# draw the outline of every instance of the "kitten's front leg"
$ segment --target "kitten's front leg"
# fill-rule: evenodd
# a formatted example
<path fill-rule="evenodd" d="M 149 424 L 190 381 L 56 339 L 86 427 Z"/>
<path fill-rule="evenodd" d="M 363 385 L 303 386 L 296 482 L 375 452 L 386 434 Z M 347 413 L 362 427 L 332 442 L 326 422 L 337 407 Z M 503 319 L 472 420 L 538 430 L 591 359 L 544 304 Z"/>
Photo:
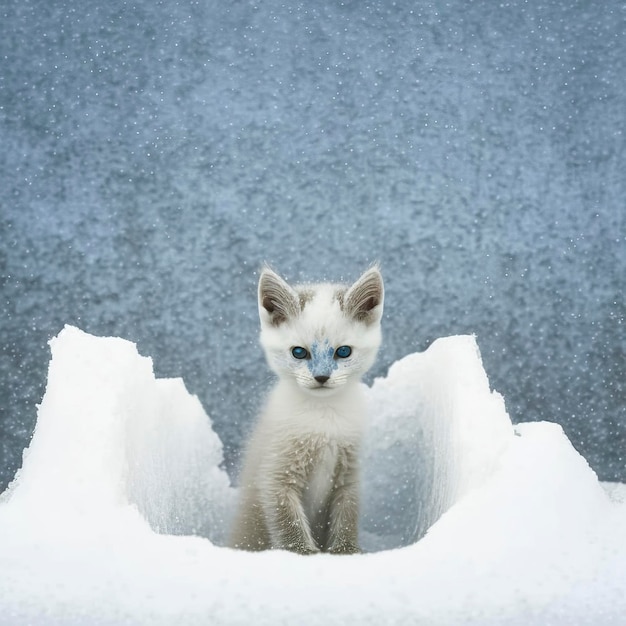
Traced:
<path fill-rule="evenodd" d="M 330 525 L 327 546 L 328 552 L 338 554 L 352 554 L 361 552 L 358 543 L 359 489 L 359 479 L 357 454 L 354 449 L 350 448 L 343 451 L 337 468 L 330 506 Z"/>
<path fill-rule="evenodd" d="M 263 505 L 273 548 L 285 549 L 304 554 L 312 554 L 320 551 L 313 538 L 303 507 L 302 498 L 307 476 L 310 471 L 310 451 L 302 449 L 302 444 L 291 444 L 287 446 L 289 453 L 275 451 L 272 469 L 266 473 L 268 483 L 262 491 L 265 495 Z"/>
<path fill-rule="evenodd" d="M 268 500 L 265 504 L 265 507 L 273 548 L 284 549 L 303 554 L 312 554 L 320 551 L 313 539 L 301 502 L 301 491 L 293 485 L 277 485 L 272 489 L 268 490 Z"/>

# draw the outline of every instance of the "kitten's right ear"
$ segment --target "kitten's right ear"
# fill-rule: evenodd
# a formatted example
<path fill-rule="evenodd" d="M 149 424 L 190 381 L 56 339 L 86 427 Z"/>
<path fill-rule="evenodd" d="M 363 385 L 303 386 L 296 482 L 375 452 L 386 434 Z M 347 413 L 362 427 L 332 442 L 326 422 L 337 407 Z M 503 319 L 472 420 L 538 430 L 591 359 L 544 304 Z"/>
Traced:
<path fill-rule="evenodd" d="M 262 322 L 268 322 L 275 326 L 279 326 L 290 318 L 296 316 L 299 312 L 299 299 L 297 294 L 281 277 L 268 267 L 264 267 L 259 279 L 258 294 L 259 313 Z"/>
<path fill-rule="evenodd" d="M 384 297 L 384 289 L 382 276 L 378 265 L 374 265 L 368 270 L 349 288 L 344 297 L 343 308 L 347 315 L 359 321 L 369 324 L 373 324 L 379 322 L 382 316 Z"/>

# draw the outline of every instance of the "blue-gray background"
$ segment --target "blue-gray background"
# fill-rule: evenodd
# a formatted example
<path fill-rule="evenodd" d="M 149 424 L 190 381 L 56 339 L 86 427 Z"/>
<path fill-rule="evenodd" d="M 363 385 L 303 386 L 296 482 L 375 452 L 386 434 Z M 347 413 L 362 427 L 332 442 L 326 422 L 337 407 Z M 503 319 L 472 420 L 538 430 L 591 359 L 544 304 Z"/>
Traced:
<path fill-rule="evenodd" d="M 476 333 L 492 385 L 503 394 L 515 421 L 547 419 L 559 422 L 602 478 L 626 480 L 625 237 L 626 6 L 623 1 L 329 1 L 293 3 L 268 0 L 156 0 L 111 1 L 4 0 L 0 7 L 0 412 L 0 487 L 11 478 L 28 443 L 45 385 L 49 339 L 68 322 L 95 334 L 116 335 L 136 341 L 161 376 L 180 376 L 200 398 L 225 443 L 229 470 L 271 377 L 257 345 L 256 272 L 265 259 L 291 280 L 355 278 L 373 260 L 381 261 L 386 280 L 385 344 L 373 375 L 382 375 L 393 361 L 447 334 Z"/>

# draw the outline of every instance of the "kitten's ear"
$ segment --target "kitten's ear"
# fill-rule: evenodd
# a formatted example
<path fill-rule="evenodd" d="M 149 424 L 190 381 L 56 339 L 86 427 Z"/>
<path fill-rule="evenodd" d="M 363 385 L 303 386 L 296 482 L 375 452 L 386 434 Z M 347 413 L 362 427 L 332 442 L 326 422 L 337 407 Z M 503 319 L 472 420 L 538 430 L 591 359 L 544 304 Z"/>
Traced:
<path fill-rule="evenodd" d="M 344 312 L 358 321 L 364 322 L 367 324 L 372 324 L 380 321 L 383 312 L 384 292 L 383 280 L 378 266 L 374 266 L 369 269 L 349 288 L 344 297 Z"/>
<path fill-rule="evenodd" d="M 281 277 L 268 267 L 264 267 L 259 280 L 258 293 L 259 314 L 262 322 L 268 322 L 275 326 L 279 326 L 288 319 L 296 316 L 299 312 L 299 299 L 297 294 Z"/>

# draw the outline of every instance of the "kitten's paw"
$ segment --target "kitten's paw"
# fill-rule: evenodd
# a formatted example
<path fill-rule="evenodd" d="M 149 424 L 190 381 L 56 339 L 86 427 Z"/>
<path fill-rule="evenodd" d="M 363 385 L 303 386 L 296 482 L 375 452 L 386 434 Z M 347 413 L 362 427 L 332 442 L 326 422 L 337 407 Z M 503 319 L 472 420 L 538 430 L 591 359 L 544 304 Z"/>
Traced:
<path fill-rule="evenodd" d="M 335 546 L 330 547 L 329 553 L 334 554 L 359 554 L 363 552 L 356 544 L 350 543 L 342 543 Z"/>
<path fill-rule="evenodd" d="M 299 543 L 295 544 L 291 544 L 287 545 L 284 549 L 288 550 L 288 551 L 303 555 L 308 555 L 317 554 L 321 552 L 317 546 L 312 546 Z"/>
<path fill-rule="evenodd" d="M 318 554 L 322 551 L 316 548 L 314 549 L 308 548 L 304 548 L 302 549 L 294 550 L 298 553 L 302 555 L 309 555 Z"/>

